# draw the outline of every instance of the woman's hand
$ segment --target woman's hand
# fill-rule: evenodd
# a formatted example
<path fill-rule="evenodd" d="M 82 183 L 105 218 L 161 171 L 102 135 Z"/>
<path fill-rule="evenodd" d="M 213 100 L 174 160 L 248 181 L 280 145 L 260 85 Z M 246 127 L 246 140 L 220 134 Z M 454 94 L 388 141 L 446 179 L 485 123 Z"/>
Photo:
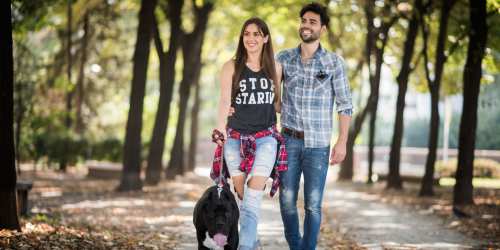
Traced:
<path fill-rule="evenodd" d="M 276 112 L 279 113 L 281 113 L 281 103 L 277 101 L 277 102 L 274 103 L 274 107 Z"/>
<path fill-rule="evenodd" d="M 227 137 L 225 129 L 218 128 L 220 129 L 214 129 L 212 135 L 212 141 L 216 143 L 220 146 L 223 146 L 225 142 Z"/>

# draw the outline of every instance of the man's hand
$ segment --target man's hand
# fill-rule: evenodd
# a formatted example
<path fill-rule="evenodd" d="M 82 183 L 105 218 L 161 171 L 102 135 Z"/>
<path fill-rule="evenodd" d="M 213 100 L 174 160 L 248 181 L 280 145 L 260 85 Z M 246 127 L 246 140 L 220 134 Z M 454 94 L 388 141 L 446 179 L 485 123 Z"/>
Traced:
<path fill-rule="evenodd" d="M 337 142 L 334 146 L 331 151 L 330 160 L 330 164 L 332 165 L 341 163 L 345 158 L 346 154 L 346 143 L 342 142 Z"/>

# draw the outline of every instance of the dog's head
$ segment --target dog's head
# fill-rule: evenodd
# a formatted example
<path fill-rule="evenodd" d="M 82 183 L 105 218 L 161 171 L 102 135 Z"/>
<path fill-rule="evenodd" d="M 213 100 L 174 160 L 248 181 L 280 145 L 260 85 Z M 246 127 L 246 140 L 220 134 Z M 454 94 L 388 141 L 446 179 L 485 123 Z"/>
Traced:
<path fill-rule="evenodd" d="M 238 222 L 239 216 L 239 212 L 234 196 L 227 185 L 226 185 L 221 188 L 213 187 L 208 190 L 208 194 L 207 201 L 204 205 L 203 209 L 205 224 L 207 227 L 209 236 L 217 238 L 220 236 L 229 236 L 231 228 L 234 224 Z"/>

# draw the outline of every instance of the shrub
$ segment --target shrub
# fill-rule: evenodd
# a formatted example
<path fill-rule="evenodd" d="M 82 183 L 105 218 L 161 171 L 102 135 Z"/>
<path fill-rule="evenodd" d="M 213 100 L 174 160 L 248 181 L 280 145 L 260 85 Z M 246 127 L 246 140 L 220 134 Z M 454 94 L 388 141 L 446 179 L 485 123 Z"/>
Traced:
<path fill-rule="evenodd" d="M 91 153 L 90 158 L 97 160 L 105 160 L 114 162 L 118 162 L 122 161 L 123 155 L 123 145 L 122 141 L 116 138 L 107 138 L 103 140 L 93 143 L 91 149 Z"/>
<path fill-rule="evenodd" d="M 474 159 L 474 166 L 473 175 L 474 177 L 489 178 L 500 178 L 500 164 L 494 160 L 482 158 Z M 442 177 L 454 177 L 456 172 L 457 164 L 457 159 L 452 159 L 445 163 L 442 161 L 437 161 L 435 165 L 436 172 Z"/>

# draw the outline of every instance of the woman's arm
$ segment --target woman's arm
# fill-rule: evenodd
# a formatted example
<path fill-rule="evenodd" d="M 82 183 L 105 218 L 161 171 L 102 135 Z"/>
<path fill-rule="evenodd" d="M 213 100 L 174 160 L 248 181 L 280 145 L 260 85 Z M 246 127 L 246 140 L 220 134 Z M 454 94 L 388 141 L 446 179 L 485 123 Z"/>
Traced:
<path fill-rule="evenodd" d="M 232 59 L 224 64 L 220 76 L 220 95 L 218 107 L 217 118 L 217 128 L 223 135 L 226 140 L 226 127 L 228 114 L 231 103 L 232 76 L 234 71 L 234 63 Z"/>
<path fill-rule="evenodd" d="M 277 113 L 281 113 L 281 91 L 282 71 L 282 67 L 280 63 L 276 61 L 275 63 L 277 82 L 274 83 L 275 87 L 275 100 L 274 104 L 275 110 Z"/>

